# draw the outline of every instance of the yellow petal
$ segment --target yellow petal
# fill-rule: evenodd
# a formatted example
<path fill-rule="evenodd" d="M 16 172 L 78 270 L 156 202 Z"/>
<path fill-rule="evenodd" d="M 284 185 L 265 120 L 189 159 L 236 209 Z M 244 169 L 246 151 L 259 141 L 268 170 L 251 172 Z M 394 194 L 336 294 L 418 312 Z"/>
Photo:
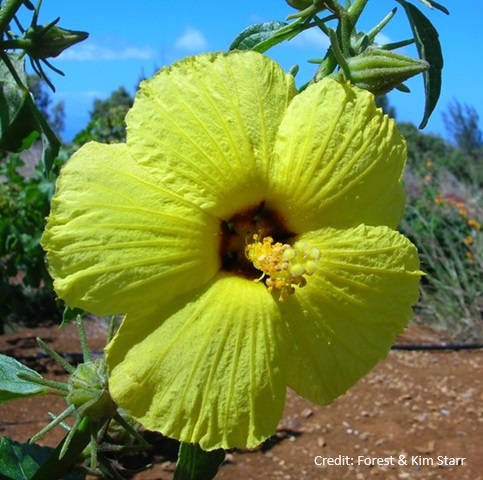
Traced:
<path fill-rule="evenodd" d="M 281 306 L 283 317 L 288 325 L 289 337 L 285 343 L 288 348 L 289 363 L 288 384 L 300 394 L 317 403 L 326 404 L 343 393 L 385 356 L 393 343 L 396 334 L 402 331 L 412 315 L 411 305 L 418 299 L 418 285 L 421 274 L 416 248 L 402 235 L 386 227 L 361 226 L 347 230 L 326 229 L 301 236 L 301 240 L 321 251 L 317 270 L 312 277 L 308 277 L 306 286 L 300 289 Z"/>
<path fill-rule="evenodd" d="M 111 370 L 109 382 L 110 391 L 116 402 L 145 427 L 184 442 L 199 443 L 203 449 L 255 447 L 274 432 L 281 417 L 285 400 L 285 380 L 282 375 L 278 353 L 280 318 L 277 305 L 263 285 L 236 277 L 219 277 L 206 289 L 201 290 L 197 295 L 177 300 L 151 317 L 141 318 L 129 315 L 125 318 L 119 331 L 107 348 L 107 361 Z"/>
<path fill-rule="evenodd" d="M 238 211 L 262 202 L 268 171 L 268 159 L 272 152 L 275 135 L 288 103 L 296 93 L 292 76 L 285 74 L 279 65 L 261 54 L 250 52 L 235 52 L 230 54 L 209 54 L 188 58 L 162 70 L 151 79 L 142 83 L 133 107 L 126 119 L 128 130 L 127 141 L 138 161 L 150 167 L 165 184 L 194 203 L 225 219 Z"/>
<path fill-rule="evenodd" d="M 363 223 L 374 225 L 384 224 L 393 227 L 399 222 L 403 209 L 405 197 L 400 181 L 406 157 L 405 141 L 397 131 L 393 120 L 383 115 L 381 110 L 376 109 L 372 94 L 349 85 L 330 79 L 326 79 L 308 88 L 295 98 L 289 107 L 279 130 L 276 142 L 274 160 L 271 165 L 269 203 L 283 212 L 292 231 L 301 232 L 329 226 L 345 228 Z"/>
<path fill-rule="evenodd" d="M 61 172 L 42 244 L 45 249 L 56 292 L 70 306 L 76 306 L 100 315 L 155 308 L 175 296 L 202 285 L 215 275 L 219 267 L 218 242 L 219 221 L 165 189 L 156 177 L 147 169 L 136 164 L 125 144 L 109 145 L 90 143 L 81 148 L 67 163 Z"/>

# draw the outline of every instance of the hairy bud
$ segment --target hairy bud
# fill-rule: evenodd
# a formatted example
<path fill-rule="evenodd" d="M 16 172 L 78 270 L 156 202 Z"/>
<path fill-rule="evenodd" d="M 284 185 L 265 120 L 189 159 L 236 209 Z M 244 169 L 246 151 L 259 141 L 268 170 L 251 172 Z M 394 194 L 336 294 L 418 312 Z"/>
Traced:
<path fill-rule="evenodd" d="M 429 64 L 425 61 L 412 58 L 395 53 L 391 51 L 375 48 L 369 48 L 359 55 L 347 59 L 347 63 L 350 74 L 349 80 L 358 87 L 365 89 L 371 92 L 375 95 L 381 95 L 385 94 L 405 81 L 410 78 L 429 69 Z"/>
<path fill-rule="evenodd" d="M 50 24 L 42 26 L 37 26 L 29 28 L 25 34 L 25 40 L 29 41 L 30 45 L 26 52 L 32 57 L 39 59 L 44 59 L 58 56 L 66 49 L 84 40 L 88 37 L 88 33 L 80 31 L 69 30 L 56 26 L 57 20 Z"/>
<path fill-rule="evenodd" d="M 107 418 L 115 412 L 117 407 L 110 395 L 108 389 L 108 375 L 107 366 L 102 358 L 93 362 L 84 363 L 79 365 L 69 380 L 69 393 L 67 397 L 67 403 L 74 405 L 79 412 L 95 421 Z"/>

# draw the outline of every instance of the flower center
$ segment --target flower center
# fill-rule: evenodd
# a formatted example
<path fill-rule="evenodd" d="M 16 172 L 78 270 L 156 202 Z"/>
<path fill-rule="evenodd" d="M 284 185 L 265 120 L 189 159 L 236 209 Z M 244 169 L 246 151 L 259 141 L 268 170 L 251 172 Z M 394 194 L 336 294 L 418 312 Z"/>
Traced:
<path fill-rule="evenodd" d="M 320 251 L 303 242 L 295 242 L 293 246 L 279 242 L 275 243 L 272 237 L 265 237 L 261 240 L 258 234 L 254 234 L 253 237 L 254 242 L 247 245 L 245 251 L 247 257 L 257 269 L 263 272 L 262 276 L 255 281 L 259 281 L 268 276 L 265 282 L 269 292 L 275 289 L 280 290 L 279 300 L 282 302 L 291 294 L 295 292 L 294 286 L 304 287 L 307 283 L 305 275 L 311 276 L 316 270 L 318 261 L 320 257 Z"/>
<path fill-rule="evenodd" d="M 221 229 L 220 255 L 223 270 L 236 274 L 257 282 L 264 280 L 269 292 L 280 290 L 279 300 L 283 302 L 287 297 L 295 292 L 295 286 L 302 287 L 307 283 L 306 276 L 310 276 L 315 272 L 320 255 L 319 250 L 299 241 L 290 242 L 296 237 L 295 233 L 289 231 L 285 225 L 282 217 L 276 212 L 268 208 L 263 203 L 238 213 L 233 216 L 227 221 L 222 222 Z"/>

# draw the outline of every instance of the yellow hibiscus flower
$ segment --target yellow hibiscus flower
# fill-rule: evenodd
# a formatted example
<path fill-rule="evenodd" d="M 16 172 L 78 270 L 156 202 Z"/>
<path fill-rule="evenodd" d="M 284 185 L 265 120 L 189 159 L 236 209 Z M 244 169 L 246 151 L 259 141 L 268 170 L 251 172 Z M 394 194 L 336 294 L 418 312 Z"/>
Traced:
<path fill-rule="evenodd" d="M 394 230 L 403 212 L 404 194 L 401 179 L 405 161 L 405 144 L 393 121 L 376 108 L 372 94 L 328 78 L 297 94 L 292 75 L 285 74 L 277 63 L 255 52 L 239 52 L 228 54 L 206 54 L 182 60 L 143 83 L 127 119 L 127 144 L 105 145 L 90 142 L 74 154 L 61 172 L 43 240 L 58 295 L 69 304 L 100 315 L 122 313 L 127 315 L 106 352 L 110 371 L 109 388 L 114 400 L 144 426 L 185 442 L 199 443 L 202 449 L 255 447 L 274 432 L 282 414 L 287 386 L 317 403 L 325 405 L 344 392 L 386 355 L 397 333 L 403 329 L 412 314 L 411 307 L 418 297 L 419 265 L 417 251 L 407 239 Z"/>

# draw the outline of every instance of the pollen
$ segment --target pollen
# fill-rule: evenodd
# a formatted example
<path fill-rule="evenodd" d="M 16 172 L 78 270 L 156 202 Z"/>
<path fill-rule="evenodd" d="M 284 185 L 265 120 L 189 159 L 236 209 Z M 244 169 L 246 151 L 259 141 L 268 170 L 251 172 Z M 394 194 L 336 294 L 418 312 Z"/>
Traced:
<path fill-rule="evenodd" d="M 258 282 L 264 279 L 269 292 L 271 292 L 275 289 L 280 291 L 279 301 L 284 302 L 290 295 L 295 293 L 295 287 L 304 287 L 307 283 L 306 276 L 310 276 L 315 273 L 320 256 L 320 252 L 317 248 L 311 247 L 307 244 L 303 242 L 295 242 L 293 246 L 274 241 L 272 237 L 268 236 L 261 239 L 259 234 L 253 234 L 253 243 L 246 244 L 245 253 L 246 257 L 251 261 L 254 267 L 262 272 L 261 276 L 254 281 Z"/>

